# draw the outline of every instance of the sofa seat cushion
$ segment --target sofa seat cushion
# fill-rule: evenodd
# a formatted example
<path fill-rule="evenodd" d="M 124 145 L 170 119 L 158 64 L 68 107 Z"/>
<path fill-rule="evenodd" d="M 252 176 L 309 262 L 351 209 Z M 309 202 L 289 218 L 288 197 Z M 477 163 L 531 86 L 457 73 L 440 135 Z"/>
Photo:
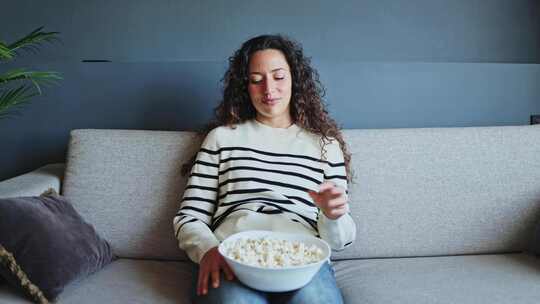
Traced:
<path fill-rule="evenodd" d="M 418 304 L 427 303 L 525 303 L 537 303 L 540 298 L 540 259 L 526 254 L 501 254 L 497 255 L 481 255 L 357 260 L 334 261 L 338 285 L 341 289 L 346 303 L 414 303 Z M 56 304 L 75 303 L 79 304 L 102 303 L 118 304 L 122 303 L 190 303 L 189 295 L 195 269 L 191 262 L 181 262 L 119 259 L 79 283 L 71 285 L 60 295 Z M 29 302 L 4 285 L 0 284 L 0 303 L 21 304 Z"/>
<path fill-rule="evenodd" d="M 372 304 L 413 303 L 417 304 L 448 303 L 472 304 L 485 303 L 513 303 L 528 304 L 539 303 L 540 295 L 540 259 L 528 254 L 499 254 L 495 255 L 480 255 L 404 258 L 354 260 L 338 261 L 334 263 L 338 285 L 341 289 L 346 303 L 355 303 Z"/>
<path fill-rule="evenodd" d="M 194 269 L 193 263 L 185 262 L 122 259 L 118 259 L 96 273 L 79 282 L 68 286 L 54 304 L 91 304 L 100 303 L 115 304 L 136 303 L 147 304 L 162 303 L 191 303 L 189 297 Z M 0 285 L 0 303 L 13 304 L 32 303 L 27 300 L 5 285 Z"/>

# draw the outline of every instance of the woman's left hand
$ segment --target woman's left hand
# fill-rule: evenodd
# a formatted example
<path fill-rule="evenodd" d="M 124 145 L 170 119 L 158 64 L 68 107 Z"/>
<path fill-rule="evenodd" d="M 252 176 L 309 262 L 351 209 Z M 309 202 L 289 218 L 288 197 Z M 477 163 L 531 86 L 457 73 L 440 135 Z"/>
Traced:
<path fill-rule="evenodd" d="M 319 192 L 311 191 L 308 192 L 310 196 L 314 201 L 317 206 L 322 210 L 326 217 L 330 219 L 334 220 L 340 217 L 348 211 L 347 196 L 344 189 L 335 185 L 334 183 L 330 182 L 323 182 L 319 187 Z"/>

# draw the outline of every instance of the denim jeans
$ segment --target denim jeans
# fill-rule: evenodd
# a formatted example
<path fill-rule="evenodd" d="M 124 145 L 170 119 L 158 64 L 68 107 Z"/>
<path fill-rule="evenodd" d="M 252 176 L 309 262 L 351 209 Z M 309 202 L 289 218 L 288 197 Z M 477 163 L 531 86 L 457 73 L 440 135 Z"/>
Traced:
<path fill-rule="evenodd" d="M 242 284 L 235 278 L 232 282 L 225 279 L 223 273 L 221 273 L 220 284 L 219 288 L 208 287 L 208 294 L 200 296 L 196 296 L 196 288 L 198 276 L 198 265 L 194 265 L 196 275 L 194 276 L 193 291 L 193 303 L 200 304 L 232 303 L 237 304 L 243 304 L 284 303 L 295 304 L 306 303 L 313 304 L 322 303 L 326 304 L 335 303 L 339 304 L 343 303 L 342 295 L 336 283 L 334 271 L 330 264 L 325 263 L 319 271 L 307 285 L 300 289 L 287 292 L 264 292 L 252 289 Z"/>

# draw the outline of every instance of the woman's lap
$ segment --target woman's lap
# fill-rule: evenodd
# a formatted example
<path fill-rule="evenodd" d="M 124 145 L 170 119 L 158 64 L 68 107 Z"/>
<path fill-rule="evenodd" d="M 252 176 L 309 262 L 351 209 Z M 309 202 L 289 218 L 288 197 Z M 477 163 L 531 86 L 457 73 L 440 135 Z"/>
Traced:
<path fill-rule="evenodd" d="M 307 285 L 300 289 L 288 292 L 280 293 L 272 293 L 271 296 L 272 303 L 287 303 L 291 304 L 310 303 L 337 303 L 335 304 L 343 303 L 341 292 L 337 286 L 335 279 L 334 271 L 331 265 L 326 262 L 312 280 Z"/>
<path fill-rule="evenodd" d="M 307 303 L 343 303 L 341 292 L 338 288 L 335 279 L 333 268 L 327 263 L 322 266 L 320 270 L 311 281 L 307 285 L 300 289 L 288 292 L 278 293 L 268 293 L 255 290 L 248 287 L 241 283 L 236 279 L 232 281 L 226 280 L 222 274 L 220 280 L 220 286 L 216 288 L 209 287 L 207 295 L 201 296 L 194 295 L 194 303 L 208 304 L 215 303 L 251 303 L 255 304 L 260 303 L 288 303 L 292 304 Z M 196 290 L 197 276 L 195 276 L 193 287 L 194 293 Z M 196 273 L 198 273 L 198 266 Z"/>
<path fill-rule="evenodd" d="M 250 288 L 242 284 L 237 280 L 229 281 L 225 279 L 223 274 L 220 279 L 220 285 L 217 289 L 209 286 L 207 295 L 200 296 L 194 295 L 193 303 L 200 304 L 228 303 L 249 304 L 264 304 L 269 303 L 268 298 L 265 293 Z"/>

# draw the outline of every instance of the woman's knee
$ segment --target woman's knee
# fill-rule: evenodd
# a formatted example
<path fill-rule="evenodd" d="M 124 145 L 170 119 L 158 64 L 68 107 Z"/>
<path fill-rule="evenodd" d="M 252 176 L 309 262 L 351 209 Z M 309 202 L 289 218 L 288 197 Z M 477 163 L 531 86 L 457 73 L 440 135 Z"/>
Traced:
<path fill-rule="evenodd" d="M 332 268 L 329 264 L 325 264 L 312 280 L 312 281 L 302 288 L 296 291 L 290 293 L 290 297 L 287 303 L 291 304 L 310 303 L 314 304 L 321 303 L 337 303 L 335 304 L 343 303 L 343 300 L 341 292 L 337 286 Z"/>
<path fill-rule="evenodd" d="M 242 284 L 236 279 L 232 281 L 225 280 L 222 276 L 222 280 L 218 288 L 209 287 L 207 295 L 194 296 L 193 302 L 197 304 L 211 304 L 215 303 L 240 304 L 246 303 L 247 304 L 267 304 L 268 302 L 265 295 Z"/>

